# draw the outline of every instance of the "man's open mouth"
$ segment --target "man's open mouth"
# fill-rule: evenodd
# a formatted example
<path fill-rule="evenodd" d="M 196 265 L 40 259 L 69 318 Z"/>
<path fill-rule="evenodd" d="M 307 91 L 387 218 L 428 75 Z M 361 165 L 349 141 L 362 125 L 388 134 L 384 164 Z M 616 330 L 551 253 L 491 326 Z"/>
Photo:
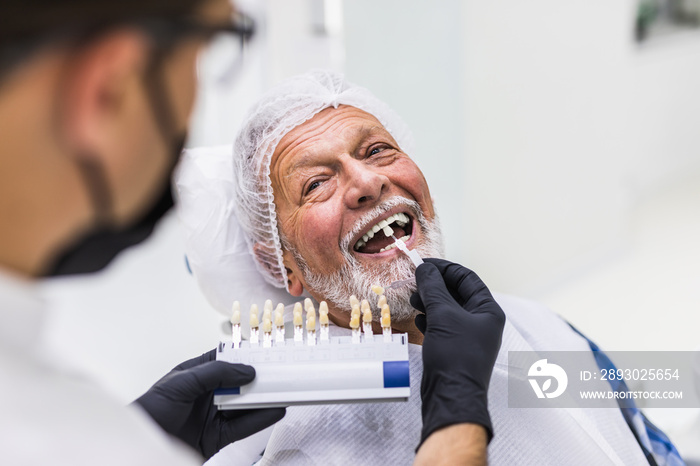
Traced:
<path fill-rule="evenodd" d="M 391 215 L 370 226 L 361 238 L 355 244 L 353 248 L 355 252 L 366 254 L 377 254 L 391 249 L 395 247 L 395 242 L 391 235 L 393 234 L 396 238 L 401 239 L 405 242 L 410 239 L 413 229 L 413 220 L 408 214 L 399 212 Z"/>

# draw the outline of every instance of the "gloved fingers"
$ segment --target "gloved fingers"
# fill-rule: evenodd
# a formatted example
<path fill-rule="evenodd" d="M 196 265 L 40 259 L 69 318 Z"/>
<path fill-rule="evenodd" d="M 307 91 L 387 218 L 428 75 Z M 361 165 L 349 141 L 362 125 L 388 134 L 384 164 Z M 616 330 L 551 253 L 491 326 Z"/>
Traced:
<path fill-rule="evenodd" d="M 440 272 L 436 266 L 427 262 L 420 265 L 416 270 L 416 277 L 418 292 L 420 295 L 421 300 L 424 305 L 424 312 L 429 315 L 432 307 L 448 304 L 458 305 L 447 288 Z"/>
<path fill-rule="evenodd" d="M 422 314 L 417 314 L 414 320 L 416 326 L 422 334 L 426 334 L 425 333 L 427 327 L 427 323 L 425 314 L 420 313 Z"/>
<path fill-rule="evenodd" d="M 216 360 L 216 348 L 201 355 L 188 360 L 183 362 L 174 368 L 173 371 L 179 370 L 183 370 L 191 368 L 202 364 L 211 361 Z"/>
<path fill-rule="evenodd" d="M 425 307 L 421 299 L 420 298 L 420 294 L 416 291 L 410 296 L 409 301 L 412 307 L 422 312 L 424 312 Z"/>
<path fill-rule="evenodd" d="M 501 333 L 506 321 L 506 316 L 499 304 L 493 301 L 487 305 L 481 306 L 478 312 L 474 313 L 484 314 L 489 313 L 495 321 L 497 325 L 501 328 Z"/>
<path fill-rule="evenodd" d="M 493 297 L 488 288 L 477 274 L 473 271 L 459 264 L 440 259 L 429 258 L 424 260 L 436 266 L 442 276 L 447 287 L 451 292 L 456 301 L 466 309 L 471 311 L 479 308 L 484 301 L 493 301 Z"/>
<path fill-rule="evenodd" d="M 170 377 L 157 385 L 158 389 L 162 392 L 166 392 L 171 399 L 186 400 L 194 400 L 200 396 L 210 392 L 217 388 L 228 387 L 237 387 L 251 382 L 255 376 L 255 371 L 253 367 L 241 364 L 233 364 L 223 361 L 210 361 L 178 372 L 170 373 Z"/>
<path fill-rule="evenodd" d="M 229 419 L 222 423 L 220 430 L 220 439 L 221 443 L 220 448 L 233 442 L 249 436 L 277 422 L 283 418 L 286 413 L 286 408 L 268 408 L 270 409 L 247 410 L 236 410 L 226 411 L 222 417 L 226 417 Z"/>

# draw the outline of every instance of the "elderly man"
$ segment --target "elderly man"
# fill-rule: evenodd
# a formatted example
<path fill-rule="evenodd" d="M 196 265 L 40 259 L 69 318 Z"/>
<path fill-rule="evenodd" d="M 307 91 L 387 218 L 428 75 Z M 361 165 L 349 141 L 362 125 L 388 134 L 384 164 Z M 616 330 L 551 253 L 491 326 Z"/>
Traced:
<path fill-rule="evenodd" d="M 349 333 L 349 295 L 371 299 L 370 285 L 408 279 L 415 273 L 411 262 L 382 231 L 387 226 L 423 257 L 441 257 L 443 249 L 439 223 L 425 178 L 409 155 L 412 149 L 408 130 L 395 113 L 364 89 L 348 84 L 339 74 L 318 70 L 285 81 L 266 94 L 251 111 L 233 147 L 233 212 L 242 229 L 258 271 L 267 283 L 285 289 L 295 298 L 308 294 L 318 301 L 327 300 L 336 335 Z M 497 298 L 507 317 L 502 346 L 492 374 L 488 403 L 496 435 L 487 450 L 491 464 L 646 464 L 644 452 L 619 409 L 517 409 L 507 407 L 508 351 L 542 351 L 551 350 L 590 351 L 589 343 L 554 314 L 533 303 L 505 296 Z M 275 426 L 261 464 L 409 464 L 421 434 L 420 380 L 423 369 L 420 355 L 423 336 L 414 319 L 421 299 L 410 299 L 415 288 L 408 286 L 387 290 L 394 330 L 409 334 L 412 396 L 407 403 L 308 406 L 288 408 L 286 417 Z M 597 369 L 591 356 L 591 370 Z"/>

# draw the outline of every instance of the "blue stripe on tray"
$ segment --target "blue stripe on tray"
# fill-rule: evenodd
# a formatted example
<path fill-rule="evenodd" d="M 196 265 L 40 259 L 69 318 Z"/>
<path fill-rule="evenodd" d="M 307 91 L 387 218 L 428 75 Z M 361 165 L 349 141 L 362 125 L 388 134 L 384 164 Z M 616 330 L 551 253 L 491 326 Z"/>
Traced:
<path fill-rule="evenodd" d="M 384 361 L 383 366 L 384 388 L 408 387 L 410 386 L 409 375 L 409 361 Z"/>
<path fill-rule="evenodd" d="M 229 388 L 221 388 L 214 390 L 214 395 L 240 395 L 240 387 L 233 387 Z"/>

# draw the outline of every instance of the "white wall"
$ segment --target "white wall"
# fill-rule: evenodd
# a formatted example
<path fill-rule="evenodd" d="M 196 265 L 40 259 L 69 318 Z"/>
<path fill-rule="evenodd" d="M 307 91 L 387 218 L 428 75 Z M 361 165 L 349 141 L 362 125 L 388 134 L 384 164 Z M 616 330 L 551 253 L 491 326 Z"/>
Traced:
<path fill-rule="evenodd" d="M 416 158 L 425 172 L 440 208 L 448 242 L 448 256 L 477 269 L 493 288 L 508 292 L 536 296 L 625 251 L 630 213 L 636 202 L 688 172 L 700 169 L 700 134 L 695 130 L 700 104 L 700 37 L 692 35 L 681 41 L 640 48 L 633 41 L 635 1 L 576 0 L 490 1 L 439 0 L 426 4 L 393 0 L 344 2 L 347 76 L 365 85 L 396 108 L 414 129 L 420 147 Z"/>
<path fill-rule="evenodd" d="M 465 136 L 467 167 L 462 198 L 466 205 L 466 229 L 469 233 L 467 260 L 500 290 L 527 294 L 552 284 L 574 268 L 588 265 L 618 247 L 625 224 L 625 211 L 631 202 L 624 181 L 625 146 L 622 138 L 628 124 L 620 97 L 624 85 L 622 72 L 631 39 L 632 15 L 629 3 L 582 0 L 563 2 L 542 0 L 526 2 L 466 2 L 463 13 L 465 76 Z"/>

